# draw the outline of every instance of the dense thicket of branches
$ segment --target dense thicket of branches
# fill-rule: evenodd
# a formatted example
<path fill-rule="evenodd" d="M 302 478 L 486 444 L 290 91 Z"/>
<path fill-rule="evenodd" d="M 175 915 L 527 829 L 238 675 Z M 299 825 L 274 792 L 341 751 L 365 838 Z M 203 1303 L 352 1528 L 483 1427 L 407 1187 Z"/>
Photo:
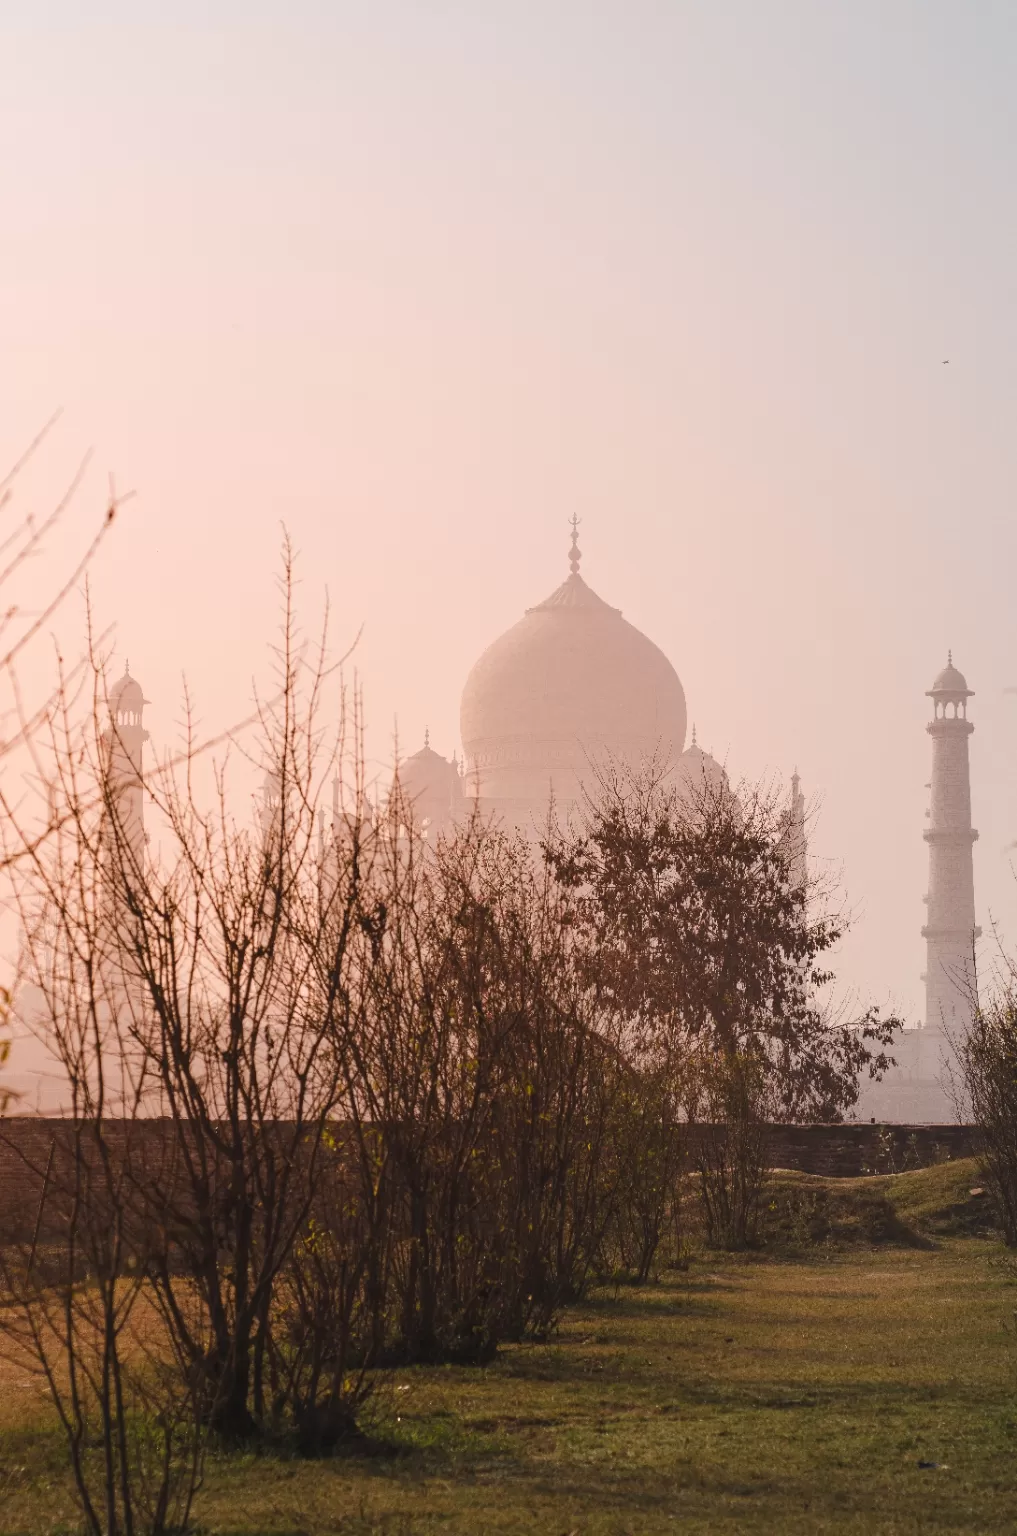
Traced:
<path fill-rule="evenodd" d="M 391 1279 L 398 1300 L 388 1347 L 411 1358 L 484 1355 L 502 1338 L 548 1325 L 562 1301 L 577 1294 L 597 1248 L 611 1191 L 604 1157 L 619 1069 L 609 1020 L 594 1011 L 574 963 L 569 897 L 534 862 L 527 846 L 478 820 L 430 849 L 381 835 L 373 870 L 373 909 L 362 922 L 371 951 L 357 970 L 364 986 L 338 1047 L 345 1066 L 344 1126 L 357 1145 L 363 1203 L 393 1232 Z"/>
<path fill-rule="evenodd" d="M 68 712 L 51 715 L 49 744 L 36 750 L 51 817 L 46 838 L 8 817 L 25 936 L 23 970 L 35 1028 L 58 1060 L 68 1088 L 74 1155 L 51 1158 L 32 1244 L 7 1256 L 8 1328 L 45 1370 L 64 1420 L 83 1507 L 92 1530 L 127 1531 L 143 1504 L 150 1530 L 187 1518 L 207 1430 L 234 1441 L 279 1432 L 316 1451 L 357 1432 L 358 1409 L 389 1362 L 486 1359 L 502 1340 L 544 1333 L 595 1272 L 648 1274 L 677 1214 L 688 1120 L 721 1121 L 745 1140 L 770 1112 L 812 1117 L 844 1109 L 880 1024 L 833 1029 L 816 1004 L 837 922 L 812 915 L 788 872 L 785 826 L 764 796 L 677 795 L 655 779 L 606 784 L 581 836 L 550 836 L 543 853 L 479 816 L 437 841 L 405 831 L 415 820 L 395 793 L 383 811 L 368 804 L 356 717 L 329 744 L 319 725 L 327 665 L 298 644 L 288 563 L 274 698 L 259 709 L 255 754 L 267 777 L 256 818 L 233 815 L 225 765 L 208 804 L 190 751 L 147 775 L 146 791 L 162 825 L 158 859 L 141 842 L 97 681 L 89 734 Z M 702 1137 L 699 1166 L 718 1232 L 752 1196 L 731 1181 L 729 1140 L 712 1183 Z M 331 782 L 335 809 L 327 834 L 316 817 Z"/>
<path fill-rule="evenodd" d="M 129 1529 L 155 1473 L 151 1521 L 185 1517 L 198 1475 L 202 1426 L 233 1440 L 279 1431 L 320 1449 L 351 1433 L 377 1367 L 396 1360 L 486 1358 L 501 1339 L 546 1330 L 625 1227 L 618 1204 L 635 1179 L 625 1145 L 637 1080 L 623 1059 L 612 1012 L 597 1003 L 577 958 L 573 899 L 523 843 L 478 819 L 435 846 L 404 833 L 413 818 L 395 802 L 379 815 L 367 804 L 356 724 L 330 748 L 318 726 L 327 668 L 297 644 L 289 571 L 274 699 L 260 710 L 257 752 L 267 787 L 253 821 L 233 814 L 224 770 L 209 805 L 191 752 L 146 773 L 146 795 L 160 822 L 160 857 L 141 841 L 124 741 L 106 720 L 100 673 L 85 734 L 69 703 L 49 716 L 49 738 L 34 747 L 50 822 L 42 838 L 9 807 L 4 831 L 15 862 L 23 928 L 22 1011 L 55 1058 L 67 1087 L 71 1140 L 47 1166 L 33 1243 L 7 1257 L 8 1329 L 44 1369 L 63 1416 L 84 1511 L 93 1529 Z M 339 798 L 327 837 L 317 824 L 317 808 L 334 778 Z M 652 1215 L 637 1256 L 645 1272 L 663 1227 Z M 144 1349 L 133 1336 L 143 1314 Z"/>

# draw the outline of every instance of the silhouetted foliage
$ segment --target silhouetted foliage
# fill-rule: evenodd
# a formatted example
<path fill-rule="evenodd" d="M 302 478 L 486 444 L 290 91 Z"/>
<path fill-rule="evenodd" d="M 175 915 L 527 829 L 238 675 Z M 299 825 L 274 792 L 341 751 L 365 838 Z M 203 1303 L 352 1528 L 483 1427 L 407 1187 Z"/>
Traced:
<path fill-rule="evenodd" d="M 288 545 L 274 694 L 257 708 L 252 755 L 266 773 L 254 821 L 232 811 L 226 762 L 218 764 L 210 806 L 198 790 L 196 739 L 143 776 L 162 825 L 160 855 L 151 857 L 137 812 L 137 765 L 103 716 L 101 668 L 84 730 L 66 699 L 37 755 L 49 816 L 42 837 L 10 813 L 5 826 L 24 930 L 23 976 L 36 990 L 35 1022 L 69 1086 L 68 1141 L 47 1171 L 34 1241 L 6 1259 L 6 1327 L 41 1363 L 62 1416 L 85 1518 L 97 1532 L 186 1524 L 208 1432 L 230 1443 L 280 1434 L 313 1455 L 358 1435 L 361 1410 L 385 1367 L 399 1362 L 488 1360 L 501 1341 L 543 1336 L 596 1273 L 647 1279 L 664 1246 L 677 1249 L 689 1122 L 697 1122 L 694 1161 L 712 1239 L 734 1246 L 751 1240 L 764 1177 L 766 1119 L 834 1117 L 853 1101 L 859 1071 L 883 1061 L 869 1046 L 889 1033 L 873 1012 L 857 1027 L 831 1024 L 818 1000 L 831 977 L 823 959 L 843 931 L 837 917 L 813 910 L 791 871 L 786 820 L 772 797 L 639 775 L 605 777 L 579 834 L 549 834 L 542 852 L 479 813 L 434 838 L 402 801 L 398 779 L 384 809 L 368 803 L 357 707 L 344 711 L 331 746 L 321 726 L 326 644 L 310 655 L 298 637 Z M 332 823 L 326 832 L 318 805 L 334 784 Z"/>
<path fill-rule="evenodd" d="M 590 981 L 604 1005 L 625 1015 L 630 1055 L 670 1074 L 689 1119 L 712 1124 L 717 1135 L 698 1137 L 700 1172 L 711 1230 L 718 1240 L 735 1244 L 751 1240 L 762 1182 L 762 1123 L 770 1117 L 801 1121 L 838 1119 L 857 1098 L 860 1071 L 883 1071 L 889 1059 L 877 1048 L 889 1043 L 894 1023 L 871 1008 L 860 1022 L 832 1022 L 821 999 L 833 976 L 824 959 L 843 934 L 844 920 L 822 907 L 816 911 L 788 856 L 787 815 L 775 795 L 747 786 L 735 795 L 724 780 L 688 781 L 653 768 L 643 771 L 616 770 L 602 774 L 579 829 L 548 843 L 547 855 L 560 881 L 575 894 L 578 919 L 585 932 Z"/>
<path fill-rule="evenodd" d="M 47 1265 L 28 1252 L 8 1265 L 8 1325 L 45 1366 L 59 1406 L 62 1378 L 96 1383 L 65 1418 L 72 1461 L 98 1431 L 121 1490 L 104 1494 L 109 1530 L 148 1518 L 142 1484 L 131 1480 L 140 1418 L 110 1395 L 103 1370 L 126 1382 L 163 1439 L 162 1479 L 150 1519 L 186 1518 L 209 1431 L 229 1442 L 281 1434 L 315 1454 L 358 1434 L 358 1414 L 386 1364 L 411 1360 L 486 1360 L 503 1340 L 544 1334 L 597 1270 L 623 1267 L 645 1277 L 671 1216 L 682 1134 L 672 1081 L 628 1048 L 625 1016 L 595 977 L 578 893 L 527 845 L 478 815 L 437 841 L 415 830 L 396 789 L 381 813 L 367 802 L 356 710 L 327 750 L 319 719 L 326 669 L 324 644 L 310 660 L 297 635 L 287 548 L 276 689 L 259 711 L 253 754 L 267 772 L 253 825 L 232 813 L 225 765 L 218 766 L 211 807 L 201 800 L 193 746 L 144 773 L 145 790 L 162 823 L 160 856 L 153 858 L 125 791 L 117 719 L 104 723 L 101 668 L 84 723 L 66 700 L 38 757 L 52 820 L 41 839 L 11 814 L 5 832 L 19 853 L 17 891 L 25 933 L 22 979 L 35 990 L 34 1025 L 66 1079 L 74 1157 L 58 1159 L 46 1182 Z M 91 1463 L 75 1461 L 83 1510 L 97 1509 Z M 329 833 L 318 822 L 318 806 L 331 777 L 339 786 Z M 130 1372 L 139 1317 L 144 1317 L 145 1370 Z M 96 1349 L 105 1363 L 96 1377 L 87 1365 Z"/>

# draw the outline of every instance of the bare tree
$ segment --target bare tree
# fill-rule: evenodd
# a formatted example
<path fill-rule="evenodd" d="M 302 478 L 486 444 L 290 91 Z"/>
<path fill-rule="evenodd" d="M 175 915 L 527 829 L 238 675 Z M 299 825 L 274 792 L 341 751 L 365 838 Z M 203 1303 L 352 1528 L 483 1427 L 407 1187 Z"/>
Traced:
<path fill-rule="evenodd" d="M 964 1032 L 950 1038 L 956 1064 L 950 1084 L 959 1113 L 963 1111 L 978 1127 L 980 1171 L 992 1198 L 1006 1245 L 1017 1248 L 1017 963 L 1005 950 L 997 933 L 997 967 L 989 984 L 980 986 L 974 943 L 967 982 L 970 992 L 971 1024 Z"/>
<path fill-rule="evenodd" d="M 142 873 L 127 839 L 118 839 L 114 859 L 127 975 L 133 978 L 130 1040 L 166 1114 L 173 1151 L 164 1174 L 147 1168 L 135 1184 L 140 1213 L 164 1234 L 162 1249 L 149 1264 L 155 1297 L 180 1354 L 201 1379 L 211 1423 L 228 1437 L 244 1438 L 265 1425 L 273 1409 L 267 1378 L 281 1275 L 310 1216 L 326 1132 L 338 1102 L 342 1070 L 332 1047 L 337 1019 L 348 1007 L 348 960 L 364 871 L 357 835 L 335 855 L 329 880 L 323 880 L 315 812 L 330 776 L 346 774 L 357 810 L 363 798 L 362 760 L 354 742 L 351 761 L 345 720 L 330 747 L 318 720 L 327 668 L 324 637 L 311 659 L 299 641 L 293 604 L 292 556 L 287 544 L 282 581 L 283 613 L 274 698 L 260 710 L 257 751 L 266 765 L 267 792 L 256 828 L 237 824 L 230 812 L 225 772 L 217 772 L 217 802 L 210 813 L 200 805 L 189 763 L 170 770 L 154 789 L 175 850 L 171 864 Z"/>
<path fill-rule="evenodd" d="M 318 722 L 327 670 L 324 643 L 310 659 L 296 632 L 291 555 L 286 547 L 277 687 L 259 712 L 257 750 L 271 786 L 256 826 L 239 825 L 230 812 L 226 764 L 218 769 L 213 807 L 201 804 L 195 771 L 196 743 L 147 775 L 144 787 L 166 823 L 164 862 L 150 859 L 122 770 L 125 757 L 116 721 L 103 725 L 101 667 L 94 668 L 92 708 L 83 726 L 67 690 L 47 718 L 48 742 L 33 744 L 48 807 L 43 835 L 11 806 L 4 823 L 25 934 L 23 974 L 41 1000 L 33 1018 L 68 1085 L 70 1150 L 47 1175 L 46 1202 L 64 1222 L 54 1249 L 63 1268 L 56 1274 L 31 1262 L 9 1272 L 27 1342 L 45 1369 L 75 1457 L 89 1435 L 87 1414 L 73 1383 L 89 1382 L 114 1466 L 124 1469 L 128 1419 L 104 1376 L 89 1377 L 85 1356 L 100 1321 L 102 1357 L 115 1385 L 138 1342 L 138 1301 L 144 1299 L 145 1335 L 154 1340 L 144 1377 L 132 1377 L 135 1393 L 161 1391 L 157 1419 L 168 1428 L 164 1515 L 195 1469 L 204 1425 L 243 1438 L 292 1405 L 270 1401 L 267 1372 L 282 1381 L 291 1344 L 286 1332 L 295 1246 L 306 1239 L 321 1155 L 341 1078 L 333 1051 L 334 1011 L 345 1006 L 344 954 L 362 876 L 354 839 L 347 863 L 323 880 L 314 821 L 323 781 L 336 765 L 346 773 L 354 800 L 364 795 L 358 743 L 327 739 Z M 104 1518 L 128 1528 L 140 1505 L 127 1482 Z M 96 1505 L 89 1473 L 82 1462 L 78 1486 L 84 1509 Z M 83 1273 L 103 1304 L 81 1310 Z M 62 1380 L 72 1382 L 71 1410 L 63 1416 Z M 44 1327 L 54 1315 L 66 1318 L 61 1332 Z"/>
<path fill-rule="evenodd" d="M 33 1023 L 59 1064 L 70 1098 L 68 1119 L 59 1127 L 43 1168 L 26 1161 L 25 1180 L 38 1200 L 33 1222 L 2 1250 L 5 1307 L 0 1312 L 2 1333 L 44 1376 L 64 1431 L 75 1485 L 87 1530 L 107 1536 L 183 1529 L 200 1476 L 202 1451 L 197 1381 L 174 1367 L 173 1339 L 150 1308 L 148 1229 L 136 1219 L 135 1177 L 146 1148 L 147 1064 L 132 1044 L 109 853 L 114 844 L 104 809 L 116 819 L 120 806 L 105 784 L 105 744 L 101 735 L 83 738 L 66 692 L 49 715 L 53 770 L 44 837 L 10 814 L 2 826 L 23 927 L 21 977 L 34 991 Z"/>
<path fill-rule="evenodd" d="M 404 1359 L 483 1359 L 503 1337 L 546 1327 L 560 1306 L 580 1289 L 603 1231 L 603 1151 L 617 1072 L 601 1027 L 571 960 L 570 897 L 532 859 L 529 848 L 479 817 L 433 845 L 413 833 L 397 793 L 378 832 L 372 904 L 362 915 L 362 940 L 373 960 L 360 971 L 368 981 L 337 1050 L 347 1072 L 344 1123 L 359 1176 L 358 1197 L 372 1227 L 392 1235 L 379 1249 L 372 1287 L 392 1290 L 395 1333 L 379 1349 Z"/>

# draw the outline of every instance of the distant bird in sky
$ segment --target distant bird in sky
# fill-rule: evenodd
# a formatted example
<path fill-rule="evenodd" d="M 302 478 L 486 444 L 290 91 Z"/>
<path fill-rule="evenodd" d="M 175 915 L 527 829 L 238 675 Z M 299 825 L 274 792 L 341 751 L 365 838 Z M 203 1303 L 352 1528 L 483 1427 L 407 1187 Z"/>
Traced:
<path fill-rule="evenodd" d="M 945 365 L 949 364 L 950 359 L 943 359 L 942 361 L 943 365 Z"/>

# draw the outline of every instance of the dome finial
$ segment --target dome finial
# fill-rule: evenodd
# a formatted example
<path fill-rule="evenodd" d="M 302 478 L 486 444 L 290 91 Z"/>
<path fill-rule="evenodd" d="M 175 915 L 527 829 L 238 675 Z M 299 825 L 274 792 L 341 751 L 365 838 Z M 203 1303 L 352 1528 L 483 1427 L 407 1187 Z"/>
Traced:
<path fill-rule="evenodd" d="M 948 648 L 948 665 L 952 665 L 952 648 Z"/>
<path fill-rule="evenodd" d="M 692 728 L 692 745 L 693 747 L 697 745 L 696 725 L 694 721 Z"/>
<path fill-rule="evenodd" d="M 424 744 L 425 750 L 429 748 L 429 727 L 425 727 L 425 739 Z"/>
<path fill-rule="evenodd" d="M 575 576 L 579 574 L 579 566 L 582 554 L 578 544 L 578 531 L 579 519 L 574 513 L 571 522 L 571 546 L 569 556 L 571 574 Z"/>

